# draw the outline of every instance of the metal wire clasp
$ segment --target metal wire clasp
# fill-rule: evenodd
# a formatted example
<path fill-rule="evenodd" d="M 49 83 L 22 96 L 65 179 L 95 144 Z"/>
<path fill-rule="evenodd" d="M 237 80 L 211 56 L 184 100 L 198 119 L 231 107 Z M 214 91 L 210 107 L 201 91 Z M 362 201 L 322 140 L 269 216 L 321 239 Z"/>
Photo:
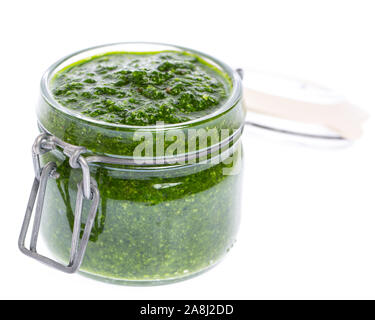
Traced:
<path fill-rule="evenodd" d="M 83 189 L 85 198 L 89 199 L 91 197 L 90 184 L 90 175 L 89 168 L 88 164 L 86 160 L 81 154 L 87 152 L 86 148 L 69 144 L 54 136 L 46 133 L 41 133 L 36 139 L 34 143 L 32 148 L 32 152 L 35 175 L 38 180 L 40 179 L 41 172 L 40 155 L 60 147 L 65 155 L 69 157 L 69 163 L 72 168 L 81 168 L 83 175 Z"/>
<path fill-rule="evenodd" d="M 25 254 L 41 262 L 67 273 L 73 273 L 78 270 L 82 262 L 94 222 L 100 198 L 99 191 L 96 182 L 90 175 L 89 167 L 87 161 L 81 154 L 87 151 L 85 148 L 69 144 L 49 134 L 43 133 L 37 137 L 33 145 L 32 151 L 35 177 L 22 226 L 18 244 L 21 251 Z M 40 161 L 40 155 L 55 149 L 57 147 L 61 148 L 65 155 L 69 156 L 69 162 L 72 168 L 81 168 L 83 175 L 82 182 L 78 184 L 78 188 L 74 216 L 74 224 L 73 229 L 69 264 L 65 265 L 39 254 L 36 249 L 40 226 L 47 183 L 49 178 L 58 178 L 57 167 L 56 162 L 49 162 L 42 167 Z M 92 201 L 89 213 L 87 218 L 83 235 L 80 242 L 80 231 L 83 203 L 84 198 Z M 35 203 L 37 202 L 29 250 L 25 246 L 25 241 Z"/>

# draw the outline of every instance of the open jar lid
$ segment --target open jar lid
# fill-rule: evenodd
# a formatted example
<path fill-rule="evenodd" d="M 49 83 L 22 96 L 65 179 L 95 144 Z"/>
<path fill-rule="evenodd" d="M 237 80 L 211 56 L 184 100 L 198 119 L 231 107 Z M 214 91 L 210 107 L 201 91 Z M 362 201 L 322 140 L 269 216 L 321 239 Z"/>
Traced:
<path fill-rule="evenodd" d="M 334 147 L 346 146 L 361 136 L 361 125 L 368 117 L 366 113 L 357 107 L 351 104 L 341 95 L 332 90 L 308 81 L 257 70 L 237 70 L 243 78 L 244 96 L 244 101 L 248 112 L 246 122 L 247 126 L 252 132 L 288 141 L 293 141 L 313 146 Z"/>

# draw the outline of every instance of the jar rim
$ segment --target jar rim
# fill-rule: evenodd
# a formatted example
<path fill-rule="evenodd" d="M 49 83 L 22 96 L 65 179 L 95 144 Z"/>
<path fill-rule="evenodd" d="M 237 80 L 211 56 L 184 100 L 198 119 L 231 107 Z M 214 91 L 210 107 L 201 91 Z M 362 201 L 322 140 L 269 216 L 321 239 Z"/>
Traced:
<path fill-rule="evenodd" d="M 163 124 L 162 129 L 177 129 L 202 123 L 214 118 L 224 113 L 234 106 L 242 95 L 241 76 L 227 64 L 209 55 L 199 51 L 177 45 L 154 42 L 118 42 L 116 43 L 104 44 L 83 49 L 72 53 L 60 59 L 54 63 L 46 70 L 41 79 L 40 85 L 42 98 L 51 106 L 67 115 L 95 125 L 99 125 L 103 127 L 116 128 L 132 130 L 143 130 L 148 129 L 153 130 L 162 128 L 156 125 L 140 126 L 112 123 L 92 118 L 75 111 L 67 108 L 60 104 L 53 96 L 49 86 L 50 81 L 53 75 L 55 75 L 58 68 L 67 61 L 79 55 L 92 51 L 116 46 L 127 45 L 146 45 L 164 47 L 167 49 L 175 49 L 197 55 L 207 60 L 220 68 L 228 75 L 232 82 L 232 86 L 230 94 L 222 105 L 213 112 L 199 118 L 184 122 L 172 124 Z"/>

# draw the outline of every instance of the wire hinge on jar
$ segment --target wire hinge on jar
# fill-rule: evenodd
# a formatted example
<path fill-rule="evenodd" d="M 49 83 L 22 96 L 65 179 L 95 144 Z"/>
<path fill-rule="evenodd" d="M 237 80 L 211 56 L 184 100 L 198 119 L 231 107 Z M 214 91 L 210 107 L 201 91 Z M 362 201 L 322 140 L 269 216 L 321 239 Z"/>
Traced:
<path fill-rule="evenodd" d="M 28 203 L 18 243 L 20 250 L 25 254 L 41 262 L 67 273 L 73 273 L 77 271 L 82 263 L 85 252 L 96 215 L 100 197 L 98 187 L 95 179 L 90 176 L 90 172 L 88 164 L 82 153 L 86 153 L 86 148 L 69 144 L 53 136 L 46 133 L 42 133 L 36 139 L 33 145 L 32 152 L 35 175 L 34 181 Z M 56 261 L 42 255 L 37 252 L 37 243 L 41 222 L 43 207 L 47 184 L 49 178 L 58 179 L 58 175 L 56 162 L 49 162 L 41 167 L 40 156 L 57 148 L 61 148 L 63 152 L 69 159 L 69 163 L 72 168 L 81 168 L 83 177 L 78 187 L 74 217 L 74 222 L 71 245 L 70 257 L 68 265 L 64 265 Z M 81 240 L 80 241 L 81 222 L 83 203 L 84 199 L 92 201 Z M 31 236 L 29 249 L 25 247 L 25 241 L 35 203 L 36 202 L 35 216 Z"/>

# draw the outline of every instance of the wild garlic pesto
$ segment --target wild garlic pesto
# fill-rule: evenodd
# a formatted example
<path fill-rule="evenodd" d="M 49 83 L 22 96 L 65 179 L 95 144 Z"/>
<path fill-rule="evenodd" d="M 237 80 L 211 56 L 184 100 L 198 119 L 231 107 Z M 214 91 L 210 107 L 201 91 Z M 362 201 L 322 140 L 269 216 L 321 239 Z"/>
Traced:
<path fill-rule="evenodd" d="M 91 168 L 92 174 L 98 183 L 101 199 L 94 225 L 81 269 L 86 274 L 104 279 L 108 281 L 136 282 L 171 281 L 192 276 L 213 266 L 229 251 L 234 244 L 240 218 L 241 174 L 223 175 L 223 168 L 231 169 L 239 165 L 241 161 L 237 152 L 233 163 L 226 165 L 222 163 L 215 165 L 197 165 L 187 168 L 166 169 L 158 172 L 126 169 L 118 170 L 103 167 Z M 77 184 L 81 179 L 80 171 L 71 169 L 67 160 L 58 165 L 59 179 L 50 181 L 46 195 L 45 216 L 42 226 L 43 234 L 51 251 L 64 262 L 68 263 L 74 219 L 74 212 L 77 189 Z M 58 157 L 52 154 L 44 155 L 44 161 L 59 161 Z M 88 210 L 87 206 L 84 211 L 84 222 Z M 81 233 L 85 226 L 82 222 Z"/>
<path fill-rule="evenodd" d="M 83 60 L 72 55 L 55 64 L 42 80 L 42 93 L 37 112 L 40 129 L 53 135 L 68 143 L 87 148 L 82 157 L 108 156 L 115 158 L 134 159 L 134 151 L 141 141 L 133 138 L 138 131 L 150 133 L 154 145 L 162 140 L 165 149 L 176 141 L 163 139 L 176 128 L 186 137 L 191 130 L 227 130 L 228 136 L 218 141 L 222 148 L 208 156 L 208 160 L 181 164 L 137 165 L 90 163 L 90 175 L 96 181 L 100 195 L 99 207 L 80 271 L 87 275 L 103 280 L 123 283 L 152 285 L 189 278 L 211 268 L 223 258 L 235 242 L 240 216 L 242 170 L 241 133 L 245 114 L 241 99 L 241 87 L 238 75 L 224 64 L 208 56 L 176 47 L 162 51 L 154 50 L 149 51 L 123 50 L 133 44 L 118 44 L 99 54 L 88 49 Z M 78 184 L 82 179 L 82 168 L 72 168 L 67 155 L 57 148 L 41 155 L 42 165 L 52 161 L 57 164 L 58 179 L 49 179 L 46 191 L 41 230 L 47 245 L 56 258 L 63 263 L 68 263 L 73 229 Z M 194 150 L 182 149 L 182 155 L 209 151 L 210 142 L 206 146 L 198 144 Z M 90 200 L 84 200 L 81 228 L 82 233 L 90 206 Z M 165 122 L 166 126 L 159 126 L 159 121 Z M 205 61 L 214 61 L 212 65 Z"/>
<path fill-rule="evenodd" d="M 164 51 L 166 52 L 134 53 L 119 52 L 105 54 L 75 63 L 67 67 L 58 73 L 51 84 L 54 97 L 61 105 L 94 119 L 112 123 L 141 126 L 146 125 L 153 125 L 160 121 L 169 124 L 185 122 L 199 118 L 213 112 L 220 107 L 227 97 L 230 89 L 230 83 L 228 78 L 213 66 L 198 56 L 182 52 Z"/>

